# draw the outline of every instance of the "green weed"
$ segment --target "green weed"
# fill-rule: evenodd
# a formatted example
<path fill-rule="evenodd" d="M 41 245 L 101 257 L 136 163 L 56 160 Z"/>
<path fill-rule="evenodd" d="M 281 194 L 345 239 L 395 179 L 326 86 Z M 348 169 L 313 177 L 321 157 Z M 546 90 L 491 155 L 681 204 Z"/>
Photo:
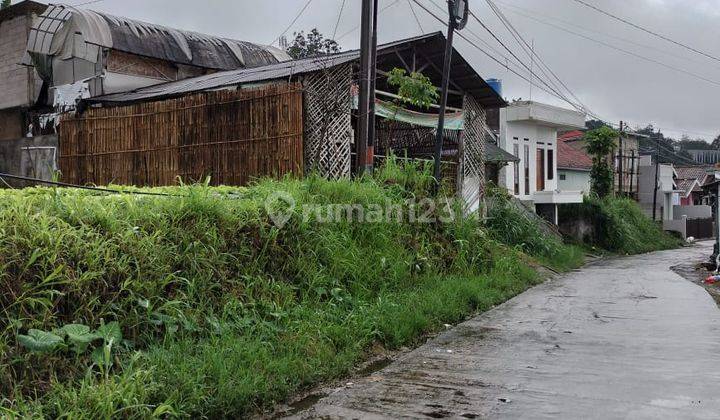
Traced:
<path fill-rule="evenodd" d="M 306 179 L 263 180 L 247 188 L 186 186 L 151 189 L 171 193 L 173 197 L 102 195 L 87 191 L 39 188 L 0 192 L 0 377 L 4 412 L 10 416 L 56 418 L 238 417 L 269 406 L 306 387 L 347 373 L 375 345 L 394 348 L 418 343 L 425 334 L 506 300 L 539 281 L 521 250 L 533 253 L 540 244 L 524 247 L 515 240 L 490 233 L 476 219 L 462 219 L 449 223 L 414 224 L 383 221 L 376 223 L 322 223 L 306 218 L 296 206 L 282 230 L 272 224 L 264 205 L 267 197 L 280 190 L 290 194 L 298 204 L 402 204 L 406 198 L 423 198 L 433 183 L 428 170 L 419 166 L 399 165 L 392 161 L 374 176 L 356 180 L 330 181 L 312 176 Z M 559 248 L 532 254 L 555 262 L 576 257 Z M 67 336 L 68 323 L 74 338 Z"/>

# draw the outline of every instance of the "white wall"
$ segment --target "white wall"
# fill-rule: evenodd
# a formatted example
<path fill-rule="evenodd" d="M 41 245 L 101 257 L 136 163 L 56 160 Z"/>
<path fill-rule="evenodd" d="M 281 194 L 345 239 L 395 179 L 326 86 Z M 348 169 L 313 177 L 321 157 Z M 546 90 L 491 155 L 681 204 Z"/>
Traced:
<path fill-rule="evenodd" d="M 673 211 L 675 219 L 679 219 L 686 215 L 688 219 L 695 219 L 712 218 L 712 208 L 707 205 L 694 205 L 692 206 L 675 206 Z"/>
<path fill-rule="evenodd" d="M 579 191 L 585 194 L 589 194 L 591 185 L 590 171 L 586 171 L 563 169 L 558 169 L 558 188 L 562 191 Z"/>
<path fill-rule="evenodd" d="M 546 167 L 545 192 L 558 189 L 557 158 L 557 129 L 541 125 L 528 121 L 506 121 L 505 109 L 500 110 L 500 147 L 509 153 L 514 155 L 514 145 L 518 145 L 518 154 L 521 161 L 517 163 L 512 163 L 500 170 L 500 182 L 507 188 L 510 193 L 514 194 L 514 166 L 519 164 L 520 186 L 520 193 L 517 197 L 523 200 L 531 200 L 533 195 L 536 191 L 537 181 L 536 177 L 537 171 L 536 163 L 537 163 L 536 150 L 541 149 L 545 155 L 545 163 L 547 167 L 548 160 L 548 150 L 552 150 L 553 158 L 553 179 L 548 179 L 548 171 Z M 529 167 L 530 189 L 526 191 L 524 171 L 527 164 Z M 525 146 L 528 146 L 529 161 L 526 161 Z"/>

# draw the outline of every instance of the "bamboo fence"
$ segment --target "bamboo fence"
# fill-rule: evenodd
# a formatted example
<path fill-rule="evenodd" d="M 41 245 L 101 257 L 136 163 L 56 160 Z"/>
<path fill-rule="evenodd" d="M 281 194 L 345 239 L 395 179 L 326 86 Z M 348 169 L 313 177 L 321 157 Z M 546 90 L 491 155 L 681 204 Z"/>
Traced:
<path fill-rule="evenodd" d="M 276 84 L 252 90 L 215 91 L 189 95 L 180 98 L 115 107 L 91 108 L 81 116 L 66 116 L 60 122 L 60 169 L 64 181 L 76 184 L 159 186 L 177 184 L 180 179 L 184 182 L 200 181 L 209 176 L 212 185 L 245 185 L 254 178 L 303 173 L 303 96 L 300 84 Z"/>

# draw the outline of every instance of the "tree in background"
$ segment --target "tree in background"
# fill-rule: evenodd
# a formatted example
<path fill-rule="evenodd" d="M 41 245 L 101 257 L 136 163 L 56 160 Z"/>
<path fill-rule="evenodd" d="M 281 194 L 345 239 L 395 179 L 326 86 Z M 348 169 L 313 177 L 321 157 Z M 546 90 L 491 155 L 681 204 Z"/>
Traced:
<path fill-rule="evenodd" d="M 325 38 L 315 27 L 307 34 L 303 31 L 294 33 L 295 38 L 292 43 L 287 47 L 286 52 L 295 59 L 307 58 L 325 54 L 341 52 L 340 45 L 334 40 Z"/>
<path fill-rule="evenodd" d="M 586 152 L 592 157 L 593 164 L 591 172 L 591 191 L 600 198 L 606 197 L 612 194 L 614 174 L 609 158 L 615 146 L 615 139 L 618 138 L 618 132 L 607 126 L 602 126 L 585 133 L 584 137 L 587 142 Z"/>
<path fill-rule="evenodd" d="M 711 147 L 716 150 L 720 150 L 720 135 L 718 135 L 712 142 Z"/>
<path fill-rule="evenodd" d="M 587 129 L 589 130 L 593 130 L 597 129 L 601 127 L 610 127 L 608 124 L 603 121 L 599 120 L 587 120 L 585 124 Z"/>
<path fill-rule="evenodd" d="M 11 4 L 11 0 L 2 0 L 2 3 L 0 3 L 0 9 L 3 9 L 9 7 Z"/>
<path fill-rule="evenodd" d="M 681 151 L 694 150 L 709 150 L 714 147 L 708 142 L 701 138 L 693 139 L 686 135 L 685 134 L 677 144 Z"/>
<path fill-rule="evenodd" d="M 641 138 L 639 143 L 642 151 L 655 155 L 659 142 L 660 146 L 660 163 L 669 163 L 681 165 L 685 165 L 692 164 L 693 160 L 691 155 L 683 147 L 682 143 L 670 137 L 665 136 L 658 128 L 657 131 L 651 123 L 644 128 L 639 128 L 635 130 L 636 133 L 645 135 L 649 138 Z"/>

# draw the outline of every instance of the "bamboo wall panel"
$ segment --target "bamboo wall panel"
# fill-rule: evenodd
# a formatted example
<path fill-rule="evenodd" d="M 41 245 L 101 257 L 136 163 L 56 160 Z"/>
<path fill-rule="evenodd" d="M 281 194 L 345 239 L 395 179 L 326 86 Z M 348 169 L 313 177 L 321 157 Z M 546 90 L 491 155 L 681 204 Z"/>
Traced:
<path fill-rule="evenodd" d="M 280 176 L 288 173 L 303 174 L 303 96 L 300 84 L 276 84 L 261 88 L 248 90 L 203 92 L 175 99 L 119 107 L 91 108 L 80 117 L 64 117 L 60 124 L 60 168 L 64 181 L 77 184 L 117 184 L 147 186 L 176 185 L 181 178 L 185 182 L 200 181 L 210 175 L 212 185 L 244 185 L 257 177 Z"/>

